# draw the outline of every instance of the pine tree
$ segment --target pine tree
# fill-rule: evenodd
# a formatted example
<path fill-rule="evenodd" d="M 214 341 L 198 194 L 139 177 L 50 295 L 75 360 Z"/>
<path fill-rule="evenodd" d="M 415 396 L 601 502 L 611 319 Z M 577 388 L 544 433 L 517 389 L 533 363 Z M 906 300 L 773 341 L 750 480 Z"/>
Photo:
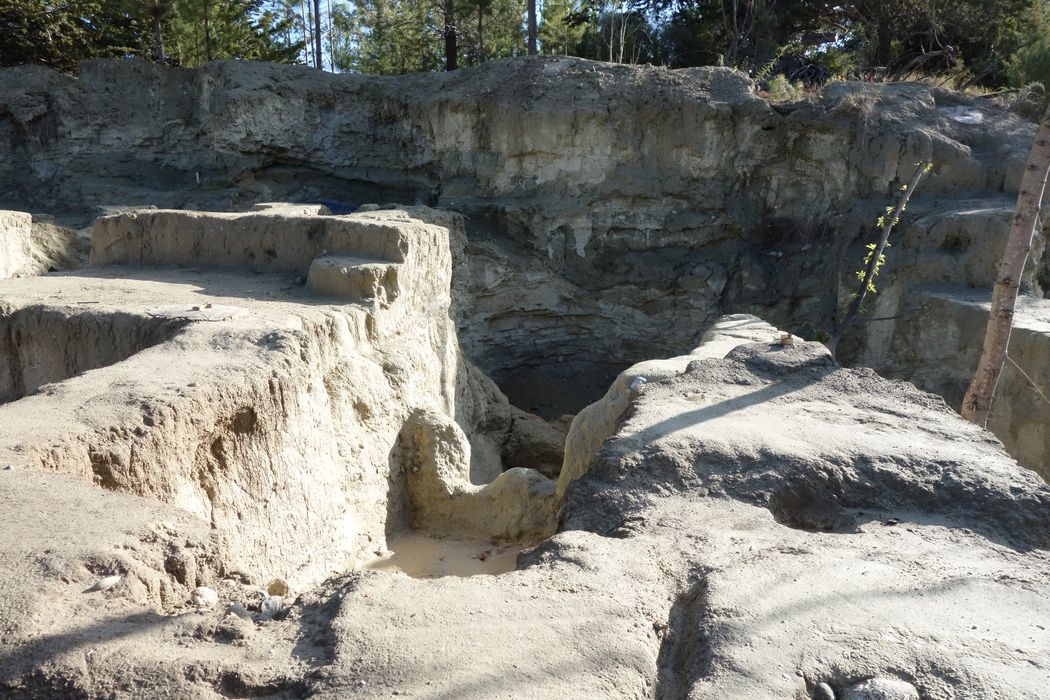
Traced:
<path fill-rule="evenodd" d="M 543 6 L 542 20 L 539 30 L 539 39 L 542 53 L 554 55 L 566 55 L 575 54 L 585 31 L 584 27 L 571 21 L 573 14 L 578 8 L 573 0 L 547 0 Z"/>
<path fill-rule="evenodd" d="M 303 46 L 302 38 L 293 32 L 297 19 L 287 8 L 260 0 L 176 0 L 171 24 L 169 44 L 173 62 L 186 66 L 198 66 L 210 60 L 234 58 L 246 60 L 262 60 L 278 62 L 296 62 Z"/>

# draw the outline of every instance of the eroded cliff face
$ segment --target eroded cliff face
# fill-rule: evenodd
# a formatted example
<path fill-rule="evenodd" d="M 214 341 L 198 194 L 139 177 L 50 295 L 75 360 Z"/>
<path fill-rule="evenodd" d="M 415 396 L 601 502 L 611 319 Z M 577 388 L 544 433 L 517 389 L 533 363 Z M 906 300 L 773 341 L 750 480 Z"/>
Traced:
<path fill-rule="evenodd" d="M 468 354 L 526 407 L 552 416 L 575 411 L 599 395 L 620 369 L 643 358 L 679 354 L 695 346 L 701 329 L 725 312 L 752 312 L 804 334 L 827 329 L 840 285 L 863 259 L 862 237 L 920 160 L 932 159 L 936 169 L 912 202 L 913 212 L 950 218 L 977 199 L 984 208 L 1009 208 L 1033 127 L 970 98 L 921 86 L 835 84 L 812 104 L 773 106 L 754 95 L 748 78 L 727 69 L 666 70 L 554 58 L 489 63 L 482 69 L 384 79 L 323 74 L 301 67 L 219 62 L 191 72 L 122 61 L 86 64 L 76 80 L 31 67 L 0 71 L 0 201 L 23 208 L 85 212 L 98 205 L 147 205 L 238 210 L 266 200 L 326 201 L 338 208 L 373 202 L 425 203 L 464 213 L 470 240 L 456 267 L 454 303 L 461 339 Z M 578 395 L 570 405 L 551 397 L 571 380 Z M 917 258 L 901 255 L 890 261 L 898 269 L 913 271 Z M 980 124 L 957 121 L 961 109 L 980 114 Z"/>
<path fill-rule="evenodd" d="M 104 489 L 149 497 L 195 515 L 225 541 L 225 552 L 214 557 L 219 572 L 260 582 L 275 576 L 301 589 L 347 567 L 359 566 L 387 550 L 388 537 L 411 525 L 424 532 L 518 541 L 539 539 L 551 529 L 554 483 L 529 468 L 503 472 L 502 453 L 528 451 L 536 437 L 514 428 L 521 415 L 460 352 L 449 310 L 452 263 L 449 240 L 463 234 L 391 211 L 340 217 L 298 213 L 290 208 L 272 207 L 246 214 L 156 211 L 108 216 L 96 224 L 90 258 L 96 264 L 73 273 L 0 281 L 0 463 L 17 470 L 41 470 L 76 475 Z M 417 438 L 437 423 L 460 439 L 441 481 L 427 486 L 428 498 L 457 501 L 453 514 L 417 494 L 439 447 Z M 182 572 L 179 582 L 192 588 L 210 577 Z M 411 415 L 432 416 L 422 429 L 407 430 Z M 181 549 L 171 554 L 173 562 L 192 557 Z"/>

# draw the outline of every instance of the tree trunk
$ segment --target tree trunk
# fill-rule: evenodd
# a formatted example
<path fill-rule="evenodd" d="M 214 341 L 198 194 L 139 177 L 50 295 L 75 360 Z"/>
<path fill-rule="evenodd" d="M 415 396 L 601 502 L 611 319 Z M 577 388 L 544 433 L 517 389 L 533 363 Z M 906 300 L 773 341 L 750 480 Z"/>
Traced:
<path fill-rule="evenodd" d="M 205 60 L 207 62 L 212 60 L 212 46 L 208 12 L 209 8 L 209 1 L 205 0 L 203 7 L 203 18 L 205 41 Z"/>
<path fill-rule="evenodd" d="M 890 61 L 892 57 L 892 43 L 893 35 L 891 25 L 891 19 L 883 14 L 883 10 L 880 7 L 880 13 L 876 21 L 876 47 L 874 59 L 876 67 L 888 67 Z"/>
<path fill-rule="evenodd" d="M 160 7 L 154 9 L 153 16 L 153 21 L 154 35 L 156 59 L 157 63 L 162 65 L 166 63 L 166 57 L 162 25 L 162 13 Z"/>
<path fill-rule="evenodd" d="M 328 33 L 329 45 L 329 54 L 330 66 L 332 73 L 336 72 L 335 55 L 334 51 L 335 39 L 334 33 L 335 33 L 332 11 L 332 7 L 331 0 L 327 0 Z"/>
<path fill-rule="evenodd" d="M 306 0 L 300 0 L 300 5 L 303 21 L 303 34 L 305 61 L 307 66 L 311 65 L 312 61 L 312 25 L 307 7 Z"/>
<path fill-rule="evenodd" d="M 527 51 L 528 55 L 537 55 L 537 15 L 536 0 L 527 0 Z"/>
<path fill-rule="evenodd" d="M 982 427 L 986 426 L 993 395 L 1006 358 L 1012 328 L 1014 311 L 1021 277 L 1028 258 L 1035 228 L 1039 220 L 1041 204 L 1050 174 L 1050 107 L 1042 119 L 1027 161 L 1020 186 L 1017 204 L 993 291 L 990 312 L 980 360 L 972 381 L 963 400 L 962 413 L 964 418 Z"/>
<path fill-rule="evenodd" d="M 453 0 L 445 0 L 444 7 L 444 30 L 445 52 L 445 63 L 446 71 L 452 71 L 458 69 L 458 62 L 457 39 L 454 20 L 454 5 Z"/>
<path fill-rule="evenodd" d="M 315 67 L 319 70 L 323 69 L 322 32 L 320 5 L 320 0 L 313 0 L 314 19 Z"/>

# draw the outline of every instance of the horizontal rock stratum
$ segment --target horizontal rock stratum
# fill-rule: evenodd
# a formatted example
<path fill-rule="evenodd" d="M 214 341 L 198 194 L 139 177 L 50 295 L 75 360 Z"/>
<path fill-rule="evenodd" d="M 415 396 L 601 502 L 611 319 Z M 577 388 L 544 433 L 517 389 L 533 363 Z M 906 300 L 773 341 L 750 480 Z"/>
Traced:
<path fill-rule="evenodd" d="M 673 70 L 550 57 L 492 62 L 474 70 L 386 78 L 326 74 L 305 67 L 219 61 L 194 70 L 168 69 L 133 60 L 86 63 L 75 78 L 34 67 L 0 69 L 0 206 L 84 221 L 93 214 L 134 206 L 239 211 L 276 199 L 319 204 L 339 214 L 366 203 L 427 204 L 465 214 L 468 238 L 454 255 L 453 312 L 464 353 L 525 409 L 553 419 L 596 400 L 619 372 L 637 361 L 686 353 L 698 343 L 701 331 L 725 313 L 749 312 L 810 338 L 829 331 L 834 310 L 851 293 L 876 221 L 921 160 L 934 162 L 893 242 L 871 312 L 840 346 L 840 357 L 938 392 L 956 406 L 973 368 L 967 348 L 978 340 L 962 336 L 946 354 L 951 381 L 914 341 L 914 325 L 927 316 L 925 286 L 945 283 L 989 290 L 1034 126 L 982 99 L 917 84 L 833 83 L 807 101 L 774 105 L 758 96 L 746 75 L 724 68 Z M 993 416 L 991 428 L 1024 464 L 1045 474 L 1048 437 L 1032 438 L 1050 418 L 1050 405 L 1024 396 Z M 1038 241 L 1024 287 L 1035 296 L 1050 280 Z M 969 312 L 951 303 L 941 341 Z M 340 261 L 319 261 L 314 276 L 317 285 L 330 271 L 340 278 Z M 1020 374 L 1006 373 L 1007 395 L 1028 391 Z M 1045 395 L 1050 391 L 1038 368 L 1023 365 Z M 390 271 L 359 268 L 359 285 Z M 1050 340 L 1036 350 L 1017 348 L 1019 356 L 1046 356 Z M 961 109 L 982 119 L 957 120 Z"/>

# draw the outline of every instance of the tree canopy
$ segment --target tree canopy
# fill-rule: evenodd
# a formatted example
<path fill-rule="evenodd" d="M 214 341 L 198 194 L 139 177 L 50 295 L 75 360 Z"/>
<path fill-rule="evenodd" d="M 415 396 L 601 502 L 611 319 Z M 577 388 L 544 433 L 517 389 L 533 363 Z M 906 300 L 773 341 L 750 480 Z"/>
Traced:
<path fill-rule="evenodd" d="M 107 57 L 142 58 L 176 65 L 195 66 L 212 59 L 223 58 L 281 61 L 296 61 L 302 50 L 302 33 L 295 31 L 299 18 L 291 7 L 255 0 L 0 0 L 0 66 L 34 63 L 46 65 L 65 71 L 74 71 L 78 63 L 87 59 Z"/>
<path fill-rule="evenodd" d="M 676 67 L 729 65 L 762 75 L 787 56 L 821 64 L 824 74 L 844 77 L 897 78 L 918 75 L 951 77 L 954 85 L 1008 86 L 1050 85 L 1050 0 L 617 0 L 547 0 L 539 6 L 539 52 L 627 63 L 651 63 Z M 0 0 L 0 65 L 39 63 L 71 72 L 81 60 L 97 57 L 136 57 L 191 67 L 218 58 L 301 62 L 332 70 L 384 74 L 436 70 L 527 53 L 527 0 L 49 0 Z"/>

